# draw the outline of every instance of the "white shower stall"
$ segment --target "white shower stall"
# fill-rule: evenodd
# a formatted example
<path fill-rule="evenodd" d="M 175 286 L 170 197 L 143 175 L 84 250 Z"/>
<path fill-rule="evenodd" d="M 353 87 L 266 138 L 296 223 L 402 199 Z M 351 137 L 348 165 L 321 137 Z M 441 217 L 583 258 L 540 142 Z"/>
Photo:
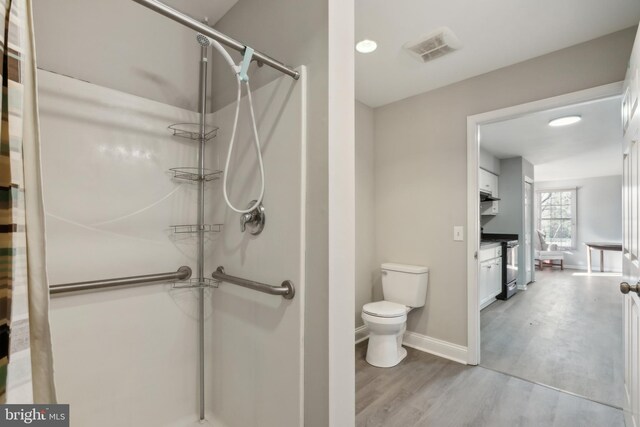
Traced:
<path fill-rule="evenodd" d="M 219 128 L 206 143 L 204 165 L 210 174 L 205 183 L 204 271 L 208 277 L 221 265 L 226 274 L 275 286 L 288 279 L 295 286 L 295 296 L 290 299 L 208 279 L 204 288 L 204 379 L 199 373 L 199 287 L 187 281 L 52 295 L 51 312 L 55 375 L 59 402 L 70 403 L 74 426 L 156 426 L 199 425 L 199 410 L 204 409 L 204 422 L 218 426 L 303 426 L 305 252 L 307 80 L 305 67 L 300 65 L 298 81 L 282 74 L 252 91 L 267 185 L 263 202 L 266 214 L 265 230 L 257 236 L 240 230 L 240 215 L 226 208 L 222 193 L 222 172 L 233 125 L 235 101 L 206 115 L 206 124 Z M 177 137 L 169 126 L 176 123 L 200 123 L 200 114 L 192 108 L 182 108 L 43 69 L 38 72 L 40 117 L 49 278 L 51 285 L 174 271 L 184 265 L 196 270 L 199 228 L 180 227 L 197 222 L 198 181 L 176 179 L 174 168 L 198 168 L 199 140 Z M 260 179 L 246 102 L 243 98 L 236 143 L 229 171 L 229 198 L 243 208 L 259 191 Z M 200 47 L 193 32 L 192 40 L 182 48 L 193 50 L 196 64 Z M 208 93 L 207 105 L 215 95 L 215 89 Z M 215 53 L 209 52 L 209 61 L 216 61 Z"/>

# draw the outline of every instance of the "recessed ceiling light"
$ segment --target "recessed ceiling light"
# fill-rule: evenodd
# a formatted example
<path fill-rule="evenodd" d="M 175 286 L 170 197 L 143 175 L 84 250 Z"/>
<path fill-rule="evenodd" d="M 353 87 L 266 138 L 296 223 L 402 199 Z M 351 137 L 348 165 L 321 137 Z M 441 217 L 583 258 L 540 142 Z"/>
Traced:
<path fill-rule="evenodd" d="M 577 115 L 572 115 L 574 116 L 567 116 L 554 119 L 550 120 L 549 122 L 549 126 L 557 127 L 569 125 L 574 124 L 580 121 L 581 121 L 581 116 Z"/>
<path fill-rule="evenodd" d="M 356 44 L 356 50 L 361 53 L 370 53 L 376 50 L 377 48 L 377 44 L 374 40 L 364 39 Z"/>

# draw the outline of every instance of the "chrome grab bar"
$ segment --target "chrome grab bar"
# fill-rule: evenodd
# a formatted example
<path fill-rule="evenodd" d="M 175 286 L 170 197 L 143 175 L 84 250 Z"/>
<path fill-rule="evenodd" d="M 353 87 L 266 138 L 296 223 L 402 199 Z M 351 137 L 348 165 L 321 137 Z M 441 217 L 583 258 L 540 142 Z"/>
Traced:
<path fill-rule="evenodd" d="M 176 272 L 152 274 L 146 275 L 125 277 L 119 278 L 70 283 L 54 285 L 50 285 L 50 294 L 54 295 L 64 293 L 79 291 L 95 290 L 116 287 L 143 284 L 154 284 L 174 281 L 185 280 L 191 277 L 192 271 L 190 267 L 186 266 L 181 266 Z"/>
<path fill-rule="evenodd" d="M 293 299 L 295 295 L 295 288 L 292 282 L 288 280 L 282 282 L 281 286 L 274 286 L 237 277 L 228 275 L 224 272 L 224 267 L 220 266 L 212 274 L 212 276 L 215 280 L 222 281 L 255 290 L 261 292 L 273 295 L 279 295 L 286 299 Z"/>

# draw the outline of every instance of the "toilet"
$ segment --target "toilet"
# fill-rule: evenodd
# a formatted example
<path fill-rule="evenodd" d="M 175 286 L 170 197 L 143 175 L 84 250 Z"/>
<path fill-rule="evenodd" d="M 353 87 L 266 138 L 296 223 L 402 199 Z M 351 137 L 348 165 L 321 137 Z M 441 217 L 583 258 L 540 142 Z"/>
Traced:
<path fill-rule="evenodd" d="M 377 367 L 391 367 L 400 363 L 407 356 L 407 351 L 402 346 L 403 335 L 406 329 L 407 314 L 414 308 L 425 306 L 428 280 L 428 267 L 389 263 L 385 263 L 381 265 L 382 279 L 382 284 L 384 300 L 365 304 L 362 310 L 362 318 L 369 331 L 369 339 L 366 357 L 366 361 L 370 364 Z"/>

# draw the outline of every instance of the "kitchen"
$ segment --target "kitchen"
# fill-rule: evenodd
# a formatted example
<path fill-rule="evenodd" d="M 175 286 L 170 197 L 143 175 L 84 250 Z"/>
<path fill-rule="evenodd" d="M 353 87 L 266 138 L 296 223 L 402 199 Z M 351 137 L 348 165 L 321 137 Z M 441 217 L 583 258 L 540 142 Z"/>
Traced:
<path fill-rule="evenodd" d="M 480 217 L 481 229 L 479 259 L 479 302 L 481 310 L 498 300 L 508 300 L 520 290 L 526 290 L 526 285 L 533 281 L 533 261 L 530 248 L 531 236 L 533 225 L 532 210 L 533 188 L 533 165 L 522 157 L 499 159 L 487 150 L 481 148 L 479 175 Z"/>

